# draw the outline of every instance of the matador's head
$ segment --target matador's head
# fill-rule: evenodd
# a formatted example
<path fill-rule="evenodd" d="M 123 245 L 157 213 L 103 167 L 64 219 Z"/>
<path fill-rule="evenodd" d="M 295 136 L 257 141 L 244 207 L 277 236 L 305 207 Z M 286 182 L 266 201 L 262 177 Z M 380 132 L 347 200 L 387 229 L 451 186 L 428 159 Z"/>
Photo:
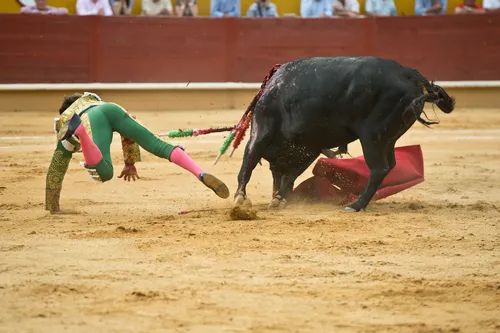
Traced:
<path fill-rule="evenodd" d="M 81 97 L 84 95 L 80 93 L 75 93 L 73 94 L 68 96 L 64 96 L 63 101 L 61 105 L 59 110 L 59 114 L 61 114 L 72 104 Z"/>

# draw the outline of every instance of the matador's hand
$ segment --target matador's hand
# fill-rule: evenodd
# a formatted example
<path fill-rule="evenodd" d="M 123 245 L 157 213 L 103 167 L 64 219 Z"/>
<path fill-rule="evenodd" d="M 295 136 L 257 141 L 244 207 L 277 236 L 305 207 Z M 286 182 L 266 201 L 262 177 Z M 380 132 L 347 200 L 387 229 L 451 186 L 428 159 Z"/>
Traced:
<path fill-rule="evenodd" d="M 126 163 L 121 173 L 118 177 L 118 178 L 122 178 L 125 180 L 123 181 L 128 181 L 132 180 L 135 181 L 136 179 L 140 179 L 134 164 L 128 164 Z"/>

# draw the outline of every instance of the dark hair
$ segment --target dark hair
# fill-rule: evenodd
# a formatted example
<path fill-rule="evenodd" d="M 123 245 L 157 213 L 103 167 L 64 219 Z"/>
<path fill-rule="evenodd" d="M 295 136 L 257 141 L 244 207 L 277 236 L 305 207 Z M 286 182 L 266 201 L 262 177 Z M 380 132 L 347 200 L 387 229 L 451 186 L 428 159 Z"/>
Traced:
<path fill-rule="evenodd" d="M 59 110 L 59 114 L 61 114 L 78 99 L 84 95 L 80 93 L 74 93 L 74 94 L 67 96 L 65 96 Z"/>

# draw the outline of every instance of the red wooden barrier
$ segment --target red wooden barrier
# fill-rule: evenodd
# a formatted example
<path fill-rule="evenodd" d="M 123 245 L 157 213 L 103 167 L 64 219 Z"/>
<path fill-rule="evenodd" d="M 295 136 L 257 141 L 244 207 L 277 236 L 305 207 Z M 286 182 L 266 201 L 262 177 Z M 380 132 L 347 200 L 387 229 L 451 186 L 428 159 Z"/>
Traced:
<path fill-rule="evenodd" d="M 0 83 L 66 82 L 212 82 L 231 81 L 260 82 L 272 65 L 307 56 L 376 55 L 391 58 L 420 70 L 431 80 L 500 80 L 500 14 L 429 17 L 407 17 L 352 19 L 303 19 L 291 18 L 256 20 L 252 19 L 170 18 L 118 17 L 107 18 L 95 17 L 24 15 L 2 14 L 0 18 Z"/>

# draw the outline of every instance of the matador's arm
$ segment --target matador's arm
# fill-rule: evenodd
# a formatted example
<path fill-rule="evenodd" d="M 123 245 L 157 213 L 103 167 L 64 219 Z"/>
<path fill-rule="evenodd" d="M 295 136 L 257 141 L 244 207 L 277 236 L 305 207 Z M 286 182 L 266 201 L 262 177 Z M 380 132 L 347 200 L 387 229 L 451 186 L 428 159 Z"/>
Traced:
<path fill-rule="evenodd" d="M 139 145 L 132 140 L 122 135 L 121 138 L 122 147 L 124 160 L 125 164 L 134 164 L 141 161 L 141 158 Z"/>
<path fill-rule="evenodd" d="M 140 178 L 135 167 L 135 163 L 141 161 L 139 145 L 132 140 L 123 136 L 121 136 L 122 147 L 124 160 L 124 167 L 121 173 L 117 178 L 123 178 L 125 181 L 136 180 L 136 178 Z"/>
<path fill-rule="evenodd" d="M 58 212 L 60 209 L 59 202 L 62 185 L 68 166 L 72 156 L 72 152 L 67 150 L 59 140 L 55 150 L 49 167 L 46 179 L 45 209 L 50 211 L 51 213 Z"/>

